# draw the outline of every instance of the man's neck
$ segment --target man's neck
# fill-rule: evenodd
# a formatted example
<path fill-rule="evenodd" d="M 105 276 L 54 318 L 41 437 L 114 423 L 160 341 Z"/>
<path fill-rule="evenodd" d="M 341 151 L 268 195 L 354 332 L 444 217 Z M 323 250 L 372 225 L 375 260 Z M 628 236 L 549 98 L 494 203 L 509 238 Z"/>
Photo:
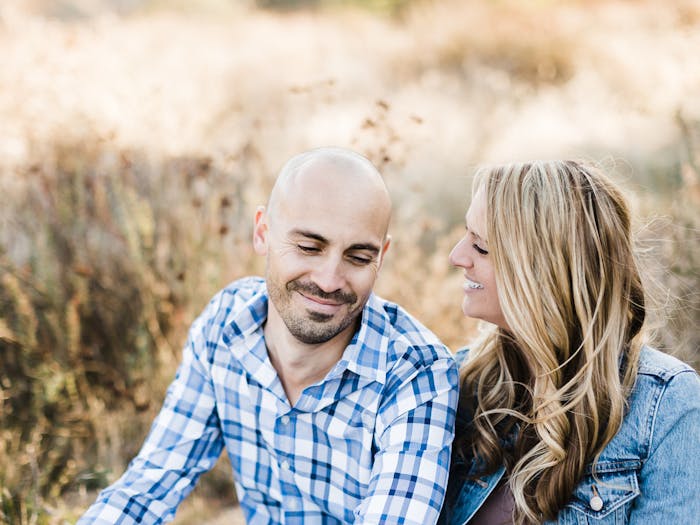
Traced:
<path fill-rule="evenodd" d="M 319 344 L 307 344 L 300 341 L 291 334 L 282 320 L 271 311 L 264 327 L 264 334 L 269 358 L 279 377 L 290 404 L 294 406 L 305 388 L 322 380 L 332 368 L 340 359 L 355 330 L 355 324 L 350 327 L 330 340 Z"/>

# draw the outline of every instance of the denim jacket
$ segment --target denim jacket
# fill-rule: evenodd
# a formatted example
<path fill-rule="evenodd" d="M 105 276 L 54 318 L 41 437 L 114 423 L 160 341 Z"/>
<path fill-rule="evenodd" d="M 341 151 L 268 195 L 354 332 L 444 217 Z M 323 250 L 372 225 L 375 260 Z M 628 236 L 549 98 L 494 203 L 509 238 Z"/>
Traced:
<path fill-rule="evenodd" d="M 603 451 L 596 467 L 596 477 L 592 476 L 591 465 L 575 489 L 570 500 L 554 521 L 547 524 L 574 525 L 592 524 L 679 525 L 700 523 L 700 378 L 692 368 L 675 358 L 645 346 L 641 352 L 638 375 L 621 428 Z M 454 455 L 445 502 L 439 525 L 465 525 L 506 473 L 504 467 L 490 475 L 472 479 L 476 466 L 474 461 L 465 462 Z"/>

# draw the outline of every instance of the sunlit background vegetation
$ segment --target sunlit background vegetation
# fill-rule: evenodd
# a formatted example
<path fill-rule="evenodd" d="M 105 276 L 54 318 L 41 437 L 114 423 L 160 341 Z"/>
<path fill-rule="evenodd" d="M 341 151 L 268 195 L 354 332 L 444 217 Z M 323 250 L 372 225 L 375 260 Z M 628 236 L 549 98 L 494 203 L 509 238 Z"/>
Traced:
<path fill-rule="evenodd" d="M 459 312 L 461 274 L 448 266 L 447 253 L 461 232 L 473 167 L 478 163 L 540 157 L 581 157 L 602 162 L 631 193 L 639 219 L 639 238 L 653 296 L 652 316 L 658 346 L 700 367 L 700 320 L 700 6 L 696 1 L 519 0 L 325 0 L 2 0 L 0 14 L 0 522 L 17 524 L 72 523 L 101 488 L 118 477 L 139 447 L 173 375 L 190 322 L 218 289 L 237 277 L 263 271 L 249 244 L 254 207 L 264 201 L 278 169 L 289 156 L 309 147 L 332 144 L 355 148 L 373 160 L 385 175 L 395 201 L 393 242 L 377 291 L 413 312 L 455 349 L 468 341 L 476 326 Z M 203 481 L 177 517 L 178 524 L 218 522 L 236 502 L 228 467 L 224 460 Z"/>

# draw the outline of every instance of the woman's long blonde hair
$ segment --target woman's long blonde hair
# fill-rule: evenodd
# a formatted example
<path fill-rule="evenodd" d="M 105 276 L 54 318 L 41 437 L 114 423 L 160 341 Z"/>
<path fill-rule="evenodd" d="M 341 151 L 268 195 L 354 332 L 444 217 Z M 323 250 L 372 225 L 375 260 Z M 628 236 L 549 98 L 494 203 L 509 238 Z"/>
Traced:
<path fill-rule="evenodd" d="M 505 463 L 515 501 L 516 523 L 536 523 L 554 519 L 569 500 L 576 485 L 622 425 L 627 398 L 636 378 L 642 326 L 645 318 L 644 293 L 634 254 L 629 206 L 620 189 L 596 167 L 572 161 L 550 161 L 483 168 L 477 172 L 473 192 L 484 189 L 487 201 L 487 234 L 489 249 L 495 268 L 500 304 L 510 330 L 495 327 L 473 348 L 461 374 L 461 407 L 472 419 L 467 431 L 458 436 L 454 448 L 465 455 L 473 454 L 482 460 L 482 473 L 494 471 Z M 518 436 L 510 445 L 503 445 L 506 434 Z"/>

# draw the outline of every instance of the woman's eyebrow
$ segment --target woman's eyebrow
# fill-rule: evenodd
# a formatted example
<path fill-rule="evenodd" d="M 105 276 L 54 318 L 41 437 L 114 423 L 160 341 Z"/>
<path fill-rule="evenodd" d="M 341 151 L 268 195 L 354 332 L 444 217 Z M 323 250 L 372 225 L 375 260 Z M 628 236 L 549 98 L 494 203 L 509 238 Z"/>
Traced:
<path fill-rule="evenodd" d="M 468 233 L 472 234 L 475 237 L 480 241 L 488 245 L 488 241 L 481 236 L 479 234 L 469 227 L 469 224 L 465 222 L 465 227 Z"/>

